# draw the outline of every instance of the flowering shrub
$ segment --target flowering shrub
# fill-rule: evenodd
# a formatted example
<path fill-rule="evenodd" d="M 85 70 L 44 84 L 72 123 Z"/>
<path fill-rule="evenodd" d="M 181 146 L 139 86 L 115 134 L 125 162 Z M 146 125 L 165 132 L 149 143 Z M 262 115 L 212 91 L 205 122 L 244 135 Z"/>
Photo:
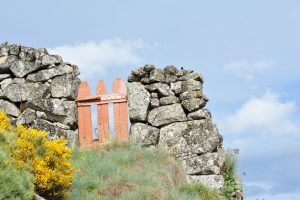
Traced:
<path fill-rule="evenodd" d="M 71 149 L 65 146 L 66 142 L 64 138 L 52 141 L 47 139 L 47 132 L 20 125 L 13 127 L 9 124 L 9 120 L 4 113 L 0 111 L 0 144 L 10 152 L 11 156 L 16 159 L 18 169 L 30 168 L 29 170 L 34 174 L 35 180 L 36 191 L 43 196 L 52 199 L 61 199 L 66 197 L 67 191 L 71 187 L 73 168 L 70 163 L 71 155 Z"/>

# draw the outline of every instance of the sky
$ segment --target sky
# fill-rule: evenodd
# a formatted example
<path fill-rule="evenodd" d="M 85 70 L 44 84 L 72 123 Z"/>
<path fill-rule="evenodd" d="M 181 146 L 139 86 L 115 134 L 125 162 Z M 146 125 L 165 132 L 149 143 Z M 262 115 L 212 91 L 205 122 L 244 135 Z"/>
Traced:
<path fill-rule="evenodd" d="M 1 9 L 0 16 L 0 42 L 19 43 L 23 45 L 38 48 L 46 47 L 50 53 L 61 55 L 64 60 L 79 66 L 82 80 L 88 80 L 93 91 L 98 80 L 104 80 L 109 91 L 112 81 L 117 77 L 127 78 L 133 68 L 149 64 L 153 64 L 158 67 L 173 65 L 196 71 L 203 74 L 205 80 L 204 87 L 205 93 L 210 99 L 206 107 L 210 109 L 220 132 L 224 137 L 224 148 L 239 148 L 239 173 L 243 181 L 246 199 L 253 200 L 261 199 L 272 200 L 300 200 L 300 88 L 300 0 L 209 0 L 188 0 L 184 1 L 174 0 L 127 0 L 119 1 L 87 0 L 83 1 L 65 0 L 40 1 L 36 0 L 19 1 L 15 0 L 0 0 Z"/>

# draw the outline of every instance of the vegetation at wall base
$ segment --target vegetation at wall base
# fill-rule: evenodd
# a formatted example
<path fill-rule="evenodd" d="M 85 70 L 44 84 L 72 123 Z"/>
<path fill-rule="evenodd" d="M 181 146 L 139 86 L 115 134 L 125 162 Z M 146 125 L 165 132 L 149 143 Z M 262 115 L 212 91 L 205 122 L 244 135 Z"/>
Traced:
<path fill-rule="evenodd" d="M 88 150 L 77 150 L 73 152 L 73 163 L 75 170 L 73 182 L 69 197 L 70 200 L 95 200 L 99 199 L 104 200 L 112 200 L 116 199 L 121 200 L 174 200 L 221 200 L 225 199 L 218 192 L 211 190 L 204 186 L 199 184 L 187 184 L 186 176 L 178 161 L 163 149 L 157 148 L 151 149 L 147 148 L 143 148 L 127 142 L 119 142 L 115 141 L 98 149 Z"/>
<path fill-rule="evenodd" d="M 205 200 L 226 200 L 226 198 L 222 196 L 221 192 L 216 190 L 211 189 L 200 183 L 193 183 L 191 184 L 187 184 L 183 185 L 180 187 L 180 191 L 184 192 L 197 194 L 200 197 Z"/>
<path fill-rule="evenodd" d="M 8 154 L 1 146 L 0 148 L 0 200 L 6 200 L 10 199 L 19 200 L 31 200 L 34 193 L 34 178 L 32 174 L 25 170 L 18 170 L 14 159 L 9 158 Z"/>
<path fill-rule="evenodd" d="M 240 180 L 237 174 L 237 155 L 233 150 L 229 149 L 225 154 L 225 165 L 223 169 L 224 187 L 223 193 L 227 200 L 231 200 L 234 196 L 235 199 L 242 199 L 242 185 Z"/>
<path fill-rule="evenodd" d="M 66 141 L 62 138 L 55 140 L 47 140 L 47 133 L 36 129 L 19 125 L 15 127 L 10 124 L 8 118 L 4 112 L 0 111 L 0 146 L 5 153 L 3 155 L 11 159 L 11 162 L 15 164 L 11 169 L 8 169 L 12 174 L 15 170 L 17 174 L 27 174 L 23 171 L 30 173 L 29 176 L 33 176 L 32 183 L 35 187 L 35 192 L 48 199 L 64 199 L 67 194 L 67 190 L 71 187 L 73 168 L 71 165 L 71 149 L 66 146 Z M 15 180 L 12 177 L 8 177 L 7 184 L 13 184 Z M 20 197 L 13 198 L 14 194 L 12 192 L 11 197 L 3 199 L 17 199 Z M 7 163 L 1 164 L 5 166 Z M 25 199 L 24 197 L 19 199 Z"/>

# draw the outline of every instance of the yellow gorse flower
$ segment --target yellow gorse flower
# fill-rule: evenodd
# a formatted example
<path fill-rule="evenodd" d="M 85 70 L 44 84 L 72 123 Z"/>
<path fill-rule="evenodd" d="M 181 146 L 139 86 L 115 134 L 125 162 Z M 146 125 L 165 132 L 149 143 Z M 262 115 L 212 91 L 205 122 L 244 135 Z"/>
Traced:
<path fill-rule="evenodd" d="M 48 140 L 47 137 L 48 133 L 47 132 L 20 125 L 16 127 L 11 126 L 8 118 L 5 113 L 0 111 L 0 138 L 5 138 L 4 140 L 0 140 L 0 144 L 9 151 L 12 157 L 16 159 L 17 164 L 20 169 L 28 168 L 34 174 L 36 190 L 46 195 L 60 199 L 65 197 L 69 188 L 70 188 L 72 181 L 72 175 L 74 170 L 71 164 L 71 149 L 66 146 L 66 142 L 64 138 L 61 138 L 57 140 Z"/>

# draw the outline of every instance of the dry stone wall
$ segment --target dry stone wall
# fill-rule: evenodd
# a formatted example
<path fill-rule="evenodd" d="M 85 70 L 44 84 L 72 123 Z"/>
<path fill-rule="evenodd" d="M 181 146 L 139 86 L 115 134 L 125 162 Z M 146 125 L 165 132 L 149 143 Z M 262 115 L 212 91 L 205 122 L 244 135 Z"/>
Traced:
<path fill-rule="evenodd" d="M 77 123 L 77 111 L 75 99 L 77 95 L 77 91 L 80 83 L 78 67 L 69 63 L 65 63 L 60 56 L 54 55 L 50 55 L 45 48 L 36 49 L 15 44 L 4 43 L 0 45 L 0 109 L 4 110 L 9 116 L 14 124 L 18 124 L 31 125 L 36 128 L 49 132 L 49 138 L 54 139 L 60 136 L 66 137 L 70 146 L 76 146 L 78 135 Z"/>
<path fill-rule="evenodd" d="M 222 145 L 222 136 L 220 135 L 216 126 L 213 122 L 210 111 L 204 108 L 209 99 L 203 93 L 202 87 L 203 83 L 203 79 L 202 75 L 190 70 L 180 70 L 173 66 L 168 66 L 163 69 L 159 69 L 152 65 L 147 65 L 134 70 L 128 78 L 128 96 L 129 115 L 131 123 L 130 136 L 131 140 L 144 146 L 161 146 L 166 148 L 172 152 L 181 162 L 185 171 L 191 182 L 201 182 L 211 187 L 222 190 L 224 183 L 221 173 L 221 169 L 224 164 L 224 153 Z"/>

